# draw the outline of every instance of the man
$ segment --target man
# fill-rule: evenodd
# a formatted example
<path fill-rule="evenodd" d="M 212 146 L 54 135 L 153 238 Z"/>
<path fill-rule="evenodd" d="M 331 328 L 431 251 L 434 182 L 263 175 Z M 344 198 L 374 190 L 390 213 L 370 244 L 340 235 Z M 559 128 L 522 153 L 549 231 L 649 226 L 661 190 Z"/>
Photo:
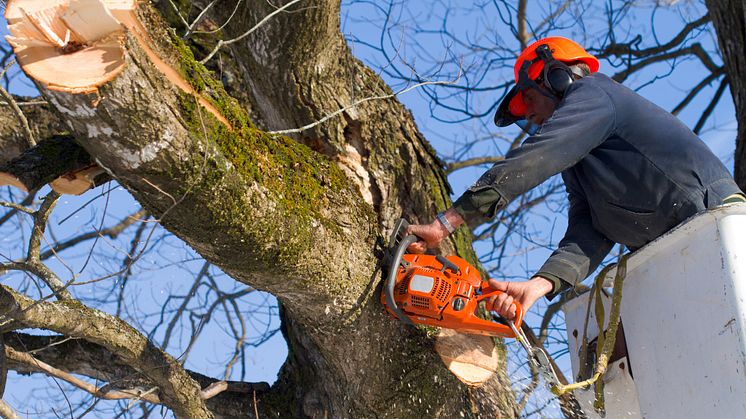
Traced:
<path fill-rule="evenodd" d="M 599 66 L 598 60 L 573 41 L 558 36 L 536 41 L 518 56 L 514 69 L 516 84 L 500 104 L 494 122 L 501 127 L 516 123 L 532 135 L 518 148 L 511 151 L 487 172 L 431 224 L 410 226 L 409 232 L 421 238 L 408 249 L 413 252 L 424 252 L 426 248 L 434 248 L 456 228 L 465 223 L 473 227 L 488 220 L 517 196 L 531 189 L 557 173 L 561 173 L 569 198 L 568 228 L 557 249 L 532 278 L 525 282 L 501 282 L 491 279 L 489 285 L 504 292 L 495 302 L 495 311 L 510 320 L 515 317 L 514 299 L 527 311 L 542 295 L 550 298 L 583 280 L 595 270 L 616 242 L 635 250 L 653 240 L 694 214 L 730 201 L 743 201 L 743 195 L 725 167 L 700 139 L 674 116 L 597 71 Z"/>

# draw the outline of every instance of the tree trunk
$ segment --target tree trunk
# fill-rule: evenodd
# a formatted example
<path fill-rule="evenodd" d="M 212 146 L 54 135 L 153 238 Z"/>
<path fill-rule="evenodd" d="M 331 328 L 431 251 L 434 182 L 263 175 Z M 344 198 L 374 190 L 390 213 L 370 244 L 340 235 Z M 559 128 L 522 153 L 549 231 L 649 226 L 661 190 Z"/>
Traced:
<path fill-rule="evenodd" d="M 741 0 L 726 0 L 720 1 L 706 0 L 707 7 L 717 34 L 719 47 L 725 66 L 731 93 L 736 111 L 737 129 L 734 176 L 741 189 L 746 191 L 746 53 L 746 4 Z"/>
<path fill-rule="evenodd" d="M 168 229 L 233 278 L 276 295 L 283 305 L 283 328 L 290 352 L 277 384 L 258 397 L 261 416 L 286 417 L 514 417 L 514 396 L 503 368 L 491 382 L 476 391 L 460 383 L 447 371 L 433 349 L 433 337 L 426 329 L 405 328 L 385 314 L 378 300 L 381 272 L 379 242 L 403 213 L 412 221 L 427 220 L 450 204 L 443 166 L 417 129 L 409 112 L 394 99 L 368 101 L 293 138 L 271 135 L 265 131 L 302 126 L 361 98 L 391 93 L 382 81 L 351 55 L 339 31 L 339 1 L 319 1 L 288 14 L 282 14 L 224 52 L 223 58 L 238 76 L 234 82 L 248 92 L 243 103 L 262 130 L 256 127 L 245 111 L 193 57 L 190 49 L 168 31 L 159 14 L 143 2 L 137 12 L 143 33 L 131 25 L 124 40 L 126 66 L 120 75 L 91 95 L 73 95 L 43 88 L 43 92 L 93 159 L 121 183 Z M 272 11 L 265 1 L 247 1 L 223 35 L 227 39 L 241 33 Z M 443 252 L 455 251 L 476 263 L 467 231 L 460 231 Z M 154 60 L 152 52 L 176 73 L 169 74 Z"/>

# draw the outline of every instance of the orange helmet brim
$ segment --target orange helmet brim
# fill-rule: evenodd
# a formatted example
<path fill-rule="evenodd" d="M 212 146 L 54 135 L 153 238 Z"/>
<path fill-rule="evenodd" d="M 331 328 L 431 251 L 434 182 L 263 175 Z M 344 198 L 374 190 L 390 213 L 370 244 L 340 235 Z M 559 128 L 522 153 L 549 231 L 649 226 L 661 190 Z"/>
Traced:
<path fill-rule="evenodd" d="M 526 107 L 523 98 L 523 93 L 519 90 L 517 85 L 514 85 L 503 98 L 499 105 L 494 118 L 494 123 L 500 127 L 506 127 L 525 117 Z"/>

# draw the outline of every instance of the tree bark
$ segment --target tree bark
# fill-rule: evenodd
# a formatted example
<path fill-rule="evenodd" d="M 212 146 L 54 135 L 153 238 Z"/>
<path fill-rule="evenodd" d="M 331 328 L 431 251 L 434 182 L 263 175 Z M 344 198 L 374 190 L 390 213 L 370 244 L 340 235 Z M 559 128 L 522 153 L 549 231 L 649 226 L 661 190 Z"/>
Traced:
<path fill-rule="evenodd" d="M 707 0 L 706 4 L 717 34 L 719 47 L 725 66 L 731 93 L 736 111 L 737 128 L 734 177 L 742 190 L 746 190 L 746 53 L 746 4 L 740 0 L 725 0 L 721 1 Z"/>
<path fill-rule="evenodd" d="M 10 106 L 0 106 L 0 164 L 5 163 L 11 159 L 19 155 L 29 147 L 28 143 L 22 128 L 20 126 L 16 115 L 14 115 Z M 48 105 L 36 105 L 34 106 L 23 106 L 22 110 L 29 122 L 31 130 L 35 138 L 39 139 L 48 138 L 62 133 L 67 130 L 62 121 L 50 108 Z M 29 98 L 23 98 L 17 97 L 17 101 L 23 101 Z"/>
<path fill-rule="evenodd" d="M 42 89 L 88 154 L 133 194 L 139 202 L 168 229 L 233 278 L 277 295 L 283 306 L 283 330 L 291 352 L 276 384 L 258 400 L 263 411 L 274 417 L 496 417 L 514 417 L 514 397 L 504 370 L 485 386 L 475 391 L 457 381 L 445 368 L 433 349 L 433 339 L 426 329 L 405 328 L 385 314 L 378 300 L 380 240 L 403 213 L 412 221 L 427 220 L 450 204 L 443 166 L 416 127 L 409 112 L 394 99 L 366 102 L 327 122 L 291 138 L 269 135 L 264 131 L 305 125 L 360 98 L 391 92 L 382 81 L 351 55 L 339 31 L 339 1 L 322 1 L 279 17 L 225 52 L 247 94 L 245 99 L 253 120 L 194 59 L 190 50 L 168 31 L 159 14 L 142 3 L 137 16 L 150 38 L 146 45 L 130 31 L 125 38 L 126 68 L 95 95 L 75 95 Z M 228 39 L 271 12 L 267 3 L 259 0 L 246 3 L 224 34 Z M 460 231 L 442 251 L 457 252 L 476 263 L 467 231 Z M 197 92 L 186 91 L 153 63 L 150 48 Z"/>

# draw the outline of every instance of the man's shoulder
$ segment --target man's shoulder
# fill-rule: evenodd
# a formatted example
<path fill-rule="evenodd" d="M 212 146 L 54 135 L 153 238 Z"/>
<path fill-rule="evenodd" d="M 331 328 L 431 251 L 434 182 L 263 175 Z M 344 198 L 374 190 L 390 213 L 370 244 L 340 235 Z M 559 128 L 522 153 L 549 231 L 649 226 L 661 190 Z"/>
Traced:
<path fill-rule="evenodd" d="M 603 90 L 607 90 L 611 88 L 622 87 L 623 86 L 605 74 L 597 72 L 576 80 L 573 84 L 573 86 L 582 87 L 586 86 L 591 87 L 599 88 Z"/>

